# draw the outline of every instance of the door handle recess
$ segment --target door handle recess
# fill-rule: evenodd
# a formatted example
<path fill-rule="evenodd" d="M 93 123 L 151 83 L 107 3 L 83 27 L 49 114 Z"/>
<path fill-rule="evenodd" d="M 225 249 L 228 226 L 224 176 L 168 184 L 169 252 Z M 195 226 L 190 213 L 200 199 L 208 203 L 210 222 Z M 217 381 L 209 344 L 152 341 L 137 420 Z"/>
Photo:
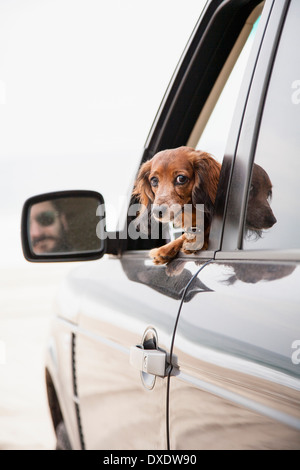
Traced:
<path fill-rule="evenodd" d="M 167 362 L 167 355 L 164 351 L 157 349 L 143 349 L 142 346 L 137 345 L 130 348 L 130 363 L 132 366 L 140 371 L 157 376 L 164 377 L 168 374 L 166 372 Z"/>

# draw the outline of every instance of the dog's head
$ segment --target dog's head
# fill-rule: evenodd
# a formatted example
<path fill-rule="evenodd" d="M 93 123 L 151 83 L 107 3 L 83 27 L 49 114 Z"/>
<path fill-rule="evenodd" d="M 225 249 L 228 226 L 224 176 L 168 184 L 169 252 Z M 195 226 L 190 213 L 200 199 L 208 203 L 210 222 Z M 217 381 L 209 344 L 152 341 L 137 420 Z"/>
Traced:
<path fill-rule="evenodd" d="M 182 210 L 185 204 L 191 204 L 196 207 L 196 204 L 204 204 L 205 212 L 211 214 L 214 205 L 221 166 L 215 159 L 205 152 L 195 150 L 188 147 L 180 147 L 180 148 L 162 151 L 158 153 L 150 160 L 146 162 L 141 166 L 135 185 L 133 195 L 137 197 L 143 206 L 144 210 L 152 205 L 152 213 L 155 219 L 160 222 L 165 222 L 174 221 L 175 225 L 182 226 Z"/>
<path fill-rule="evenodd" d="M 272 184 L 268 175 L 264 169 L 255 163 L 253 169 L 250 193 L 249 194 L 248 206 L 246 220 L 246 227 L 248 231 L 256 232 L 259 236 L 261 230 L 268 229 L 272 227 L 277 221 L 270 206 L 270 201 L 272 197 Z"/>

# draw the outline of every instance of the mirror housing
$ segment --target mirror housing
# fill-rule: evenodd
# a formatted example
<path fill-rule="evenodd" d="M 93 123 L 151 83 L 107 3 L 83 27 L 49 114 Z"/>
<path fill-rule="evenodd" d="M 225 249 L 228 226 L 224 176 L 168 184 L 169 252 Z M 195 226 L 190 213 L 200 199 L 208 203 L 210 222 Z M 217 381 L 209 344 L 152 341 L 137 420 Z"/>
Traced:
<path fill-rule="evenodd" d="M 93 191 L 78 190 L 47 193 L 29 198 L 23 206 L 21 226 L 22 245 L 24 257 L 30 262 L 41 262 L 94 260 L 102 257 L 106 251 L 105 211 L 104 200 L 101 194 Z"/>

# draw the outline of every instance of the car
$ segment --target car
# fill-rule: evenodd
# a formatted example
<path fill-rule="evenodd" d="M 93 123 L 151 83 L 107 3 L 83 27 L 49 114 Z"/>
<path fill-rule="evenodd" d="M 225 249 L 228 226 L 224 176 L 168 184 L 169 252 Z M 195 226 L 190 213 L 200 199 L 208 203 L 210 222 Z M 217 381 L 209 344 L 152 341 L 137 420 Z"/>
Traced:
<path fill-rule="evenodd" d="M 297 60 L 300 24 L 300 4 L 298 0 L 209 0 L 205 7 L 177 67 L 146 140 L 139 164 L 148 160 L 161 150 L 187 146 L 197 149 L 208 149 L 222 165 L 207 249 L 191 254 L 182 253 L 166 265 L 155 265 L 149 257 L 150 250 L 177 236 L 173 227 L 153 238 L 133 230 L 136 210 L 131 187 L 118 232 L 106 232 L 105 204 L 100 191 L 63 191 L 34 196 L 25 202 L 22 217 L 23 255 L 31 262 L 88 261 L 73 269 L 61 286 L 57 299 L 57 313 L 51 327 L 45 369 L 49 406 L 59 449 L 191 450 L 196 449 L 300 449 L 300 222 L 299 212 L 300 134 L 300 72 Z M 36 238 L 32 231 L 35 223 L 40 223 L 53 242 Z M 272 210 L 272 218 L 266 223 L 260 203 L 264 199 Z"/>

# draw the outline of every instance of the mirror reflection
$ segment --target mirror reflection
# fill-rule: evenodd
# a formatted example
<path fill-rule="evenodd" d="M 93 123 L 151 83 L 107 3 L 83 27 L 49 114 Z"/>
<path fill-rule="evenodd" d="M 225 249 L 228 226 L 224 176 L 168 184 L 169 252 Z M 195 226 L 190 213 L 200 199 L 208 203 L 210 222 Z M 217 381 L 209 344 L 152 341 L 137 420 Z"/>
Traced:
<path fill-rule="evenodd" d="M 256 240 L 262 237 L 263 231 L 272 228 L 277 222 L 276 218 L 270 205 L 272 197 L 273 187 L 272 183 L 268 174 L 261 166 L 254 164 L 247 210 L 246 223 L 246 238 Z"/>
<path fill-rule="evenodd" d="M 63 198 L 47 200 L 32 205 L 29 212 L 28 230 L 29 240 L 32 252 L 36 255 L 59 253 L 68 253 L 92 251 L 101 249 L 101 240 L 97 237 L 96 230 L 99 218 L 96 214 L 99 202 L 96 198 L 90 197 L 65 197 Z"/>

